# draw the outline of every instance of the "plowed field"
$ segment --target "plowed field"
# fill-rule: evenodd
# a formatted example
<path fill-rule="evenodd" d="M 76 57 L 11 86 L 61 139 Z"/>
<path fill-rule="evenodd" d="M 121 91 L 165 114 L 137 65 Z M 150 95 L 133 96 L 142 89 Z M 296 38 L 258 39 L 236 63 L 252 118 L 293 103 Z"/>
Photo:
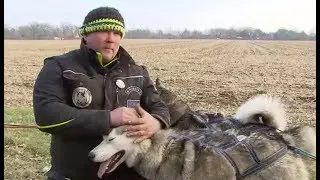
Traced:
<path fill-rule="evenodd" d="M 122 45 L 129 51 L 137 62 L 144 64 L 148 67 L 152 79 L 159 77 L 165 86 L 169 88 L 190 104 L 193 109 L 200 109 L 212 112 L 223 112 L 227 114 L 233 114 L 238 106 L 247 99 L 259 93 L 265 93 L 280 96 L 288 107 L 289 123 L 301 123 L 315 125 L 316 103 L 316 42 L 302 41 L 249 41 L 215 40 L 124 40 Z M 4 102 L 6 107 L 32 107 L 32 90 L 35 78 L 40 70 L 45 57 L 60 54 L 79 47 L 79 41 L 5 41 L 4 74 Z"/>

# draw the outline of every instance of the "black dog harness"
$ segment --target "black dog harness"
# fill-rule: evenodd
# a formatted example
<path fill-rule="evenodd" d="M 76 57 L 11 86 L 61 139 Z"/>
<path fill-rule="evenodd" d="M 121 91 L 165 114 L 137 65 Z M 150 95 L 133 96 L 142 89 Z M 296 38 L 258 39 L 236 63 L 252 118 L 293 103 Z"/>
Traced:
<path fill-rule="evenodd" d="M 272 127 L 261 124 L 252 123 L 244 124 L 232 118 L 227 118 L 220 114 L 208 114 L 198 111 L 193 114 L 193 116 L 196 120 L 204 124 L 206 128 L 197 129 L 190 133 L 176 137 L 172 137 L 176 140 L 190 140 L 204 149 L 208 148 L 213 149 L 219 154 L 223 155 L 234 168 L 236 172 L 237 179 L 239 180 L 258 172 L 267 167 L 285 155 L 288 151 L 288 146 L 279 133 Z M 267 141 L 272 141 L 273 147 L 272 152 L 260 148 L 259 150 L 253 145 L 256 139 L 249 138 L 245 138 L 253 133 L 258 133 L 255 136 L 263 138 Z M 247 164 L 242 163 L 243 159 L 236 158 L 237 156 L 232 154 L 236 154 L 240 150 L 245 154 L 243 158 L 249 160 Z M 228 132 L 229 131 L 237 131 L 236 133 Z"/>

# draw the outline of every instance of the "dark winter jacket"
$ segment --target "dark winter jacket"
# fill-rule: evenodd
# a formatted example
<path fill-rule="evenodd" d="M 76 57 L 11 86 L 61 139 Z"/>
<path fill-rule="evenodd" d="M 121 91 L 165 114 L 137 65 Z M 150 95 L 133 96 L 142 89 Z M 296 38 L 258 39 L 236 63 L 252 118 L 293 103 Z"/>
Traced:
<path fill-rule="evenodd" d="M 102 141 L 101 135 L 110 133 L 110 111 L 120 106 L 132 107 L 138 103 L 148 112 L 161 122 L 164 127 L 170 127 L 170 117 L 169 112 L 163 101 L 162 102 L 145 67 L 137 65 L 128 53 L 121 46 L 118 53 L 118 60 L 104 68 L 98 63 L 97 59 L 96 52 L 90 49 L 85 46 L 81 46 L 81 48 L 59 56 L 50 57 L 45 59 L 43 67 L 36 80 L 34 88 L 33 101 L 35 120 L 41 131 L 47 132 L 52 135 L 51 145 L 52 167 L 49 173 L 48 177 L 61 177 L 79 180 L 95 180 L 99 165 L 91 161 L 88 157 L 89 152 Z M 116 170 L 116 172 L 110 175 L 123 179 L 135 179 L 130 177 L 138 175 L 132 170 L 123 165 Z"/>

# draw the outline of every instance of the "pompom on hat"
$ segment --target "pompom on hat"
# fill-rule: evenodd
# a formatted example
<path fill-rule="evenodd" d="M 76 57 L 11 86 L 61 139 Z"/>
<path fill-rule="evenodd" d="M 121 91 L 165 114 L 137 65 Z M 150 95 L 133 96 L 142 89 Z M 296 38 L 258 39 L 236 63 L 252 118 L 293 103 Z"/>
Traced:
<path fill-rule="evenodd" d="M 80 32 L 79 32 L 81 36 L 85 36 L 86 35 L 94 32 L 107 31 L 115 31 L 120 33 L 122 38 L 124 37 L 125 33 L 125 25 L 123 17 L 117 9 L 110 7 L 100 7 L 90 11 L 86 16 L 83 23 L 82 27 L 80 27 Z"/>

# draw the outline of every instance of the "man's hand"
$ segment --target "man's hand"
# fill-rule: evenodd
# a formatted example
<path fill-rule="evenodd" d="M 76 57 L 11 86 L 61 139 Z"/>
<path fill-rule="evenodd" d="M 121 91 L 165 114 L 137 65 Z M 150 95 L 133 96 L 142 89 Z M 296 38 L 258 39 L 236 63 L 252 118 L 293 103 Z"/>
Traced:
<path fill-rule="evenodd" d="M 142 117 L 137 119 L 139 120 L 132 122 L 132 125 L 127 126 L 126 130 L 127 132 L 127 136 L 130 137 L 136 137 L 135 142 L 134 140 L 135 143 L 140 142 L 152 136 L 159 130 L 160 130 L 161 126 L 160 122 L 142 108 L 139 105 L 135 107 L 136 112 Z"/>
<path fill-rule="evenodd" d="M 128 124 L 132 124 L 134 122 L 139 122 L 139 119 L 137 119 L 141 116 L 136 112 L 136 110 L 132 108 L 122 107 L 120 107 L 115 109 L 110 112 L 110 121 L 111 127 L 116 127 Z"/>

